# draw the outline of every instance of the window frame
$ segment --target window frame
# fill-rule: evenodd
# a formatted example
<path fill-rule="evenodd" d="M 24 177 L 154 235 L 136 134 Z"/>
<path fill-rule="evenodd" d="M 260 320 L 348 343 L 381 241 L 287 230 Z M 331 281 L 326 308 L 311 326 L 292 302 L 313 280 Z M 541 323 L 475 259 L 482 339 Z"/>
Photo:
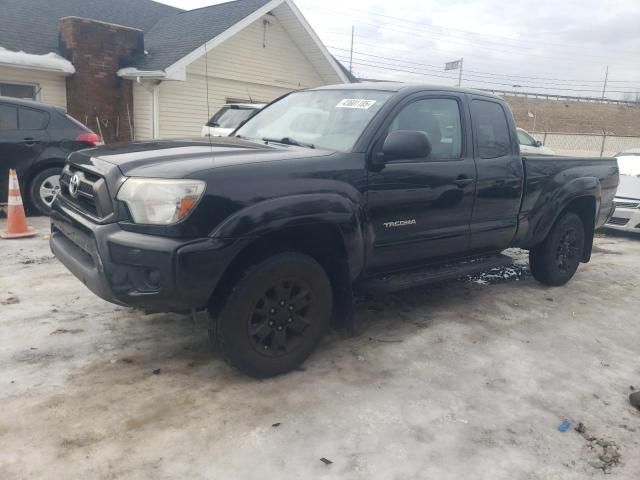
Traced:
<path fill-rule="evenodd" d="M 423 91 L 409 96 L 398 103 L 389 114 L 379 129 L 373 142 L 372 155 L 377 156 L 382 155 L 382 148 L 384 141 L 390 132 L 390 127 L 402 110 L 409 105 L 421 100 L 452 100 L 457 103 L 460 122 L 460 133 L 461 143 L 460 156 L 455 158 L 435 157 L 431 155 L 417 159 L 406 159 L 390 160 L 386 163 L 392 164 L 415 163 L 454 162 L 464 161 L 468 154 L 468 124 L 467 109 L 461 95 L 453 94 L 449 92 L 437 92 L 439 91 L 427 92 Z"/>
<path fill-rule="evenodd" d="M 503 105 L 501 102 L 485 97 L 475 97 L 470 98 L 469 107 L 472 124 L 473 140 L 475 155 L 478 161 L 494 160 L 514 155 L 513 146 L 514 139 L 511 130 L 511 123 Z M 487 157 L 485 158 L 481 156 L 478 134 L 478 129 L 479 123 L 476 119 L 473 108 L 474 102 L 483 102 L 497 105 L 500 109 L 504 118 L 509 142 L 508 143 L 509 148 L 505 154 L 492 157 Z M 517 131 L 516 133 L 516 141 L 519 147 L 519 142 L 517 139 Z"/>
<path fill-rule="evenodd" d="M 4 84 L 7 85 L 12 85 L 19 86 L 32 87 L 34 91 L 34 97 L 30 100 L 39 101 L 40 97 L 41 89 L 38 83 L 25 82 L 9 80 L 0 80 L 0 96 L 5 96 L 8 98 L 16 98 L 21 99 L 18 97 L 14 97 L 8 96 L 3 94 L 1 86 Z"/>

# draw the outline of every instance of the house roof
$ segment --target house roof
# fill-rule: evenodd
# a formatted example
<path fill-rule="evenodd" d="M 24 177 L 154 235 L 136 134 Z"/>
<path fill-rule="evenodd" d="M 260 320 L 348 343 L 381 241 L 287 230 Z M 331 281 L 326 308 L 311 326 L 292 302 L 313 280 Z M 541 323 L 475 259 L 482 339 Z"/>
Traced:
<path fill-rule="evenodd" d="M 229 2 L 184 12 L 161 19 L 155 26 L 145 34 L 145 49 L 149 54 L 134 65 L 140 70 L 161 70 L 171 65 L 210 40 L 242 20 L 252 13 L 270 2 L 270 0 L 237 0 Z"/>
<path fill-rule="evenodd" d="M 0 0 L 0 45 L 6 49 L 41 55 L 51 52 L 58 52 L 59 44 L 59 19 L 68 16 L 82 17 L 139 29 L 147 33 L 163 18 L 180 14 L 183 10 L 148 0 Z"/>
<path fill-rule="evenodd" d="M 175 8 L 149 0 L 0 0 L 0 48 L 40 55 L 59 51 L 59 19 L 68 16 L 81 17 L 143 30 L 146 55 L 134 59 L 130 65 L 125 65 L 120 73 L 141 76 L 157 75 L 173 79 L 184 79 L 184 66 L 200 56 L 206 48 L 211 48 L 249 23 L 270 12 L 284 16 L 282 20 L 298 32 L 295 40 L 305 49 L 310 60 L 330 78 L 353 81 L 352 77 L 340 63 L 330 55 L 291 0 L 237 0 L 188 11 Z"/>

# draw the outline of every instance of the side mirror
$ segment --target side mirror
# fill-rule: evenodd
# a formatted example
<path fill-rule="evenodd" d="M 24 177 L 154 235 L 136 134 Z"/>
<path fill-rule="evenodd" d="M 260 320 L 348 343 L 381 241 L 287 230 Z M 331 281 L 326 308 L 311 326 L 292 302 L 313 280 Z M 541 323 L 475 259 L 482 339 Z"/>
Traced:
<path fill-rule="evenodd" d="M 420 131 L 397 130 L 389 133 L 384 142 L 382 150 L 385 161 L 426 157 L 431 153 L 432 147 L 426 132 Z"/>
<path fill-rule="evenodd" d="M 535 147 L 541 147 L 543 145 L 541 141 L 540 140 L 536 140 L 534 143 Z"/>

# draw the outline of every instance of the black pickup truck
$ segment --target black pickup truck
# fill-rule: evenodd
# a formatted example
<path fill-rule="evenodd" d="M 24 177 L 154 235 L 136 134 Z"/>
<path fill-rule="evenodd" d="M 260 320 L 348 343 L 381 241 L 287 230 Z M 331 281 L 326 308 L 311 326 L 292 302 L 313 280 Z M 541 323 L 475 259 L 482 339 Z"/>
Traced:
<path fill-rule="evenodd" d="M 55 256 L 93 292 L 107 301 L 154 311 L 192 311 L 209 308 L 211 333 L 226 361 L 248 374 L 262 378 L 287 372 L 306 360 L 333 321 L 347 321 L 351 318 L 354 292 L 380 293 L 467 274 L 506 262 L 502 251 L 510 246 L 529 249 L 531 274 L 545 285 L 563 285 L 574 275 L 579 263 L 590 260 L 594 230 L 604 224 L 613 211 L 613 199 L 619 179 L 616 159 L 520 156 L 515 124 L 508 106 L 500 98 L 479 92 L 449 88 L 379 83 L 330 86 L 292 93 L 272 103 L 226 138 L 154 141 L 86 150 L 71 154 L 61 176 L 61 189 L 52 206 L 50 244 Z"/>

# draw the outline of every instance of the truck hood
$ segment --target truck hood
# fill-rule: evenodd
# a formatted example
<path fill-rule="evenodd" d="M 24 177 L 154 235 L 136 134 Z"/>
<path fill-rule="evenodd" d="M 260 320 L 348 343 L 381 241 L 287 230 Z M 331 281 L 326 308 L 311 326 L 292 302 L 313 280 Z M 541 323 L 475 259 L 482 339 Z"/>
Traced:
<path fill-rule="evenodd" d="M 124 176 L 141 176 L 159 178 L 176 178 L 185 177 L 199 171 L 229 166 L 264 162 L 316 157 L 331 155 L 330 151 L 278 144 L 249 141 L 231 137 L 213 138 L 177 139 L 107 145 L 74 153 L 70 158 L 71 163 L 82 165 L 94 164 L 102 162 L 117 166 Z"/>

